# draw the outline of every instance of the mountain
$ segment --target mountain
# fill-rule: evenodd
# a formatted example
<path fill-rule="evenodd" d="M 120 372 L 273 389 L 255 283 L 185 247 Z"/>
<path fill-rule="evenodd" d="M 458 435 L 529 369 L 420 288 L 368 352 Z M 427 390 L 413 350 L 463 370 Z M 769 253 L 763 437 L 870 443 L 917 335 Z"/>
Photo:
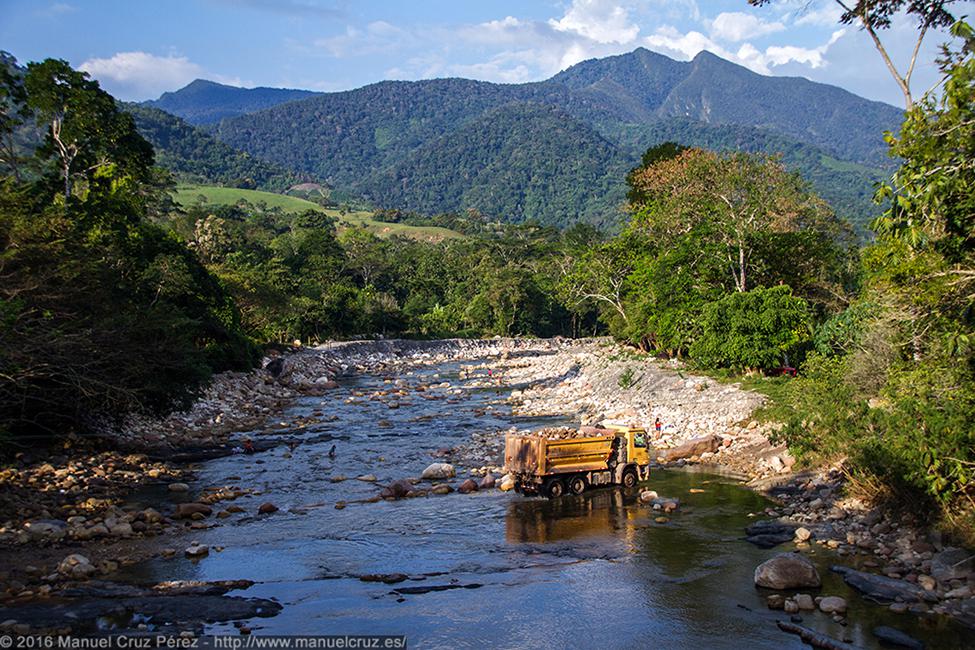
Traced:
<path fill-rule="evenodd" d="M 247 89 L 225 85 L 205 80 L 197 79 L 178 91 L 164 93 L 159 99 L 145 102 L 145 105 L 160 109 L 179 117 L 194 125 L 212 124 L 224 119 L 265 109 L 284 103 L 301 99 L 318 94 L 309 90 L 282 89 L 262 87 Z"/>
<path fill-rule="evenodd" d="M 666 139 L 718 149 L 782 154 L 787 166 L 800 172 L 844 215 L 861 224 L 877 211 L 870 200 L 873 183 L 890 165 L 881 133 L 898 128 L 903 112 L 889 105 L 864 99 L 842 89 L 797 78 L 765 77 L 705 52 L 684 63 L 641 48 L 627 54 L 582 62 L 545 81 L 525 84 L 499 84 L 461 79 L 381 82 L 350 91 L 316 95 L 224 119 L 208 127 L 217 138 L 235 148 L 327 181 L 330 185 L 365 196 L 381 206 L 433 212 L 474 207 L 491 216 L 516 221 L 532 218 L 560 226 L 580 219 L 606 224 L 618 221 L 625 174 L 608 177 L 637 163 L 643 150 Z"/>
<path fill-rule="evenodd" d="M 182 182 L 222 185 L 230 187 L 282 191 L 301 181 L 305 176 L 234 149 L 201 129 L 189 124 L 180 118 L 158 109 L 138 104 L 123 103 L 122 108 L 133 116 L 138 132 L 154 146 L 157 164 L 170 170 Z"/>

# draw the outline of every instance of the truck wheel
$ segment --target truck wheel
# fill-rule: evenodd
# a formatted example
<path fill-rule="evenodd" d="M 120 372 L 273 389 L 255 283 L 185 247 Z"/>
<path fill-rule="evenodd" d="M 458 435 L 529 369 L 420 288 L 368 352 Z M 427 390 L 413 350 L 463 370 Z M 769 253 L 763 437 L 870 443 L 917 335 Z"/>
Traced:
<path fill-rule="evenodd" d="M 557 498 L 563 495 L 565 491 L 564 483 L 559 479 L 554 479 L 550 481 L 547 487 L 547 495 L 551 498 Z"/>
<path fill-rule="evenodd" d="M 577 475 L 570 480 L 568 487 L 570 492 L 575 495 L 581 494 L 585 491 L 587 484 L 585 477 L 581 475 Z"/>
<path fill-rule="evenodd" d="M 625 470 L 622 476 L 622 483 L 623 487 L 628 489 L 632 488 L 636 486 L 638 480 L 637 475 L 634 469 L 630 468 Z"/>

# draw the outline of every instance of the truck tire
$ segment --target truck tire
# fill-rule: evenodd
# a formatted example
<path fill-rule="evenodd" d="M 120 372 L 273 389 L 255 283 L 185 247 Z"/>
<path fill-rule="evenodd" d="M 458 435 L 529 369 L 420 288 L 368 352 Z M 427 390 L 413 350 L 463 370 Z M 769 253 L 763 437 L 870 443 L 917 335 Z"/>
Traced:
<path fill-rule="evenodd" d="M 576 475 L 570 479 L 568 486 L 570 492 L 575 495 L 579 495 L 583 493 L 587 486 L 586 478 L 582 475 Z"/>
<path fill-rule="evenodd" d="M 622 487 L 629 489 L 633 488 L 637 485 L 638 479 L 636 471 L 631 467 L 624 470 L 621 481 Z"/>
<path fill-rule="evenodd" d="M 562 496 L 565 492 L 565 484 L 559 479 L 551 479 L 546 486 L 546 493 L 549 498 L 557 498 Z"/>

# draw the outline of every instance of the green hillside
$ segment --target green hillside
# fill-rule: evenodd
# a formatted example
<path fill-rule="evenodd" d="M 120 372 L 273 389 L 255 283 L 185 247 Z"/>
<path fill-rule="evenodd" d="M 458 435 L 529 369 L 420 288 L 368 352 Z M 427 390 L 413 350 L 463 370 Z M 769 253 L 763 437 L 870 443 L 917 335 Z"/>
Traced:
<path fill-rule="evenodd" d="M 322 212 L 337 219 L 339 228 L 354 226 L 364 228 L 379 236 L 385 237 L 397 235 L 420 240 L 434 241 L 464 236 L 447 228 L 431 226 L 413 226 L 404 224 L 379 222 L 372 219 L 372 213 L 364 211 L 354 211 L 343 214 L 339 209 L 325 208 L 315 203 L 296 197 L 268 192 L 246 189 L 196 185 L 179 185 L 174 192 L 174 201 L 185 207 L 201 202 L 201 197 L 205 199 L 204 203 L 215 205 L 234 205 L 242 201 L 258 206 L 262 205 L 272 209 L 277 208 L 287 212 L 302 213 L 311 210 Z"/>

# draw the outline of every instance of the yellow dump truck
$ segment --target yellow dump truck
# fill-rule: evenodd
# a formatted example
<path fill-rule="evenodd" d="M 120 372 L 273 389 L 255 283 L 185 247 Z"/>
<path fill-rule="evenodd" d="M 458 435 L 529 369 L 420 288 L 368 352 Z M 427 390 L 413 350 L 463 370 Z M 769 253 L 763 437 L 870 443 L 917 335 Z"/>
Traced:
<path fill-rule="evenodd" d="M 642 429 L 620 426 L 611 426 L 606 428 L 583 430 L 584 436 L 564 439 L 550 439 L 543 434 L 525 434 L 511 433 L 506 436 L 504 461 L 506 470 L 516 477 L 515 491 L 526 494 L 542 494 L 554 498 L 569 492 L 579 494 L 591 486 L 621 485 L 632 487 L 649 476 L 649 460 L 646 431 Z"/>

